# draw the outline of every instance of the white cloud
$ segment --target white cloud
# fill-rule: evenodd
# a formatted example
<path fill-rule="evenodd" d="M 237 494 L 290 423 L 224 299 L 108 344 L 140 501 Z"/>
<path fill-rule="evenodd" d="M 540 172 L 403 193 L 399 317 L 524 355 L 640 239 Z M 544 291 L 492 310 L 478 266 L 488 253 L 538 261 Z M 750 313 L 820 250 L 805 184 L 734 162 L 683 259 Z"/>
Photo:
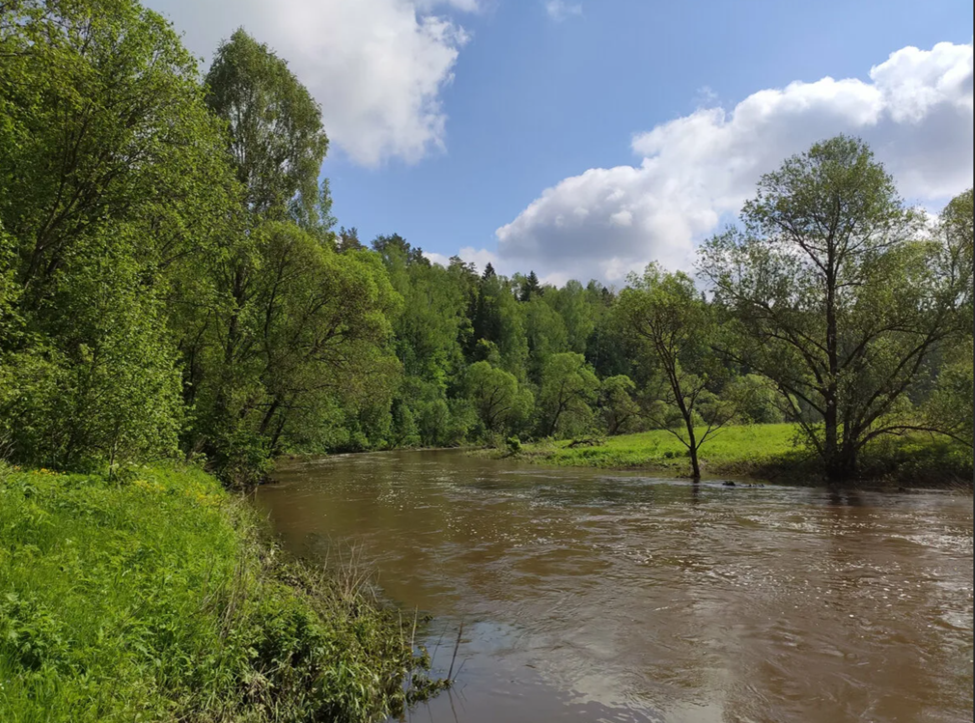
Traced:
<path fill-rule="evenodd" d="M 630 270 L 639 270 L 654 259 L 671 268 L 690 268 L 696 243 L 719 228 L 752 195 L 759 176 L 778 167 L 787 156 L 806 150 L 814 142 L 841 133 L 863 136 L 896 179 L 901 192 L 910 200 L 939 202 L 973 185 L 973 46 L 942 43 L 927 51 L 909 47 L 898 51 L 870 71 L 870 81 L 825 79 L 812 83 L 795 82 L 783 89 L 757 91 L 729 111 L 716 107 L 702 107 L 689 115 L 660 125 L 633 138 L 632 149 L 643 159 L 639 165 L 589 170 L 547 189 L 511 223 L 498 229 L 498 262 L 505 268 L 532 269 L 555 278 L 598 278 L 619 284 Z"/>
<path fill-rule="evenodd" d="M 569 2 L 565 0 L 545 0 L 544 7 L 550 18 L 558 22 L 562 21 L 571 16 L 581 16 L 583 11 L 581 4 Z"/>
<path fill-rule="evenodd" d="M 360 164 L 374 166 L 392 157 L 415 163 L 433 149 L 444 148 L 446 116 L 441 103 L 441 91 L 451 82 L 456 59 L 470 36 L 454 20 L 436 12 L 448 9 L 471 12 L 479 9 L 479 0 L 208 0 L 148 0 L 148 5 L 170 17 L 179 31 L 185 31 L 185 42 L 194 53 L 210 59 L 219 41 L 228 37 L 239 26 L 274 49 L 284 59 L 321 105 L 326 130 L 333 142 Z"/>

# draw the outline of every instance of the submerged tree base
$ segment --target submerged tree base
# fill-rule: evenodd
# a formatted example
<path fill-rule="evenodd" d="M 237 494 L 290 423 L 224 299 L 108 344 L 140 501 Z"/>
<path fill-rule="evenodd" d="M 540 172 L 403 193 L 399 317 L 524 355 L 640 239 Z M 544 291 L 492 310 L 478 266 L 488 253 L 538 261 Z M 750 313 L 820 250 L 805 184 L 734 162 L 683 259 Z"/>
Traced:
<path fill-rule="evenodd" d="M 64 722 L 158 720 L 201 721 L 377 721 L 399 713 L 414 700 L 434 694 L 446 684 L 426 677 L 427 657 L 414 654 L 413 622 L 379 601 L 357 576 L 339 576 L 284 557 L 266 538 L 247 504 L 223 491 L 217 481 L 195 469 L 131 468 L 121 479 L 0 468 L 0 720 Z"/>

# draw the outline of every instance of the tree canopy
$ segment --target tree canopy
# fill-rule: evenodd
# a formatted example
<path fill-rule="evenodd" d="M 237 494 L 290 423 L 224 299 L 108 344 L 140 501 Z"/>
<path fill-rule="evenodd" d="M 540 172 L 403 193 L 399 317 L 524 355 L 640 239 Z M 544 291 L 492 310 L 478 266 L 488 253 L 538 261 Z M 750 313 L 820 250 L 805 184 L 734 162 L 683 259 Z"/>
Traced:
<path fill-rule="evenodd" d="M 328 181 L 319 176 L 329 146 L 320 107 L 277 52 L 239 29 L 220 45 L 205 78 L 166 20 L 132 0 L 16 0 L 4 3 L 0 26 L 0 452 L 3 459 L 67 469 L 117 466 L 121 460 L 177 456 L 200 459 L 234 485 L 259 480 L 275 455 L 287 452 L 329 452 L 619 434 L 651 428 L 669 429 L 686 444 L 695 474 L 701 473 L 697 452 L 725 423 L 793 422 L 834 479 L 855 474 L 863 451 L 878 437 L 924 432 L 972 449 L 972 191 L 953 199 L 935 221 L 904 205 L 890 176 L 862 141 L 842 136 L 818 143 L 763 177 L 737 225 L 702 245 L 696 277 L 652 263 L 620 291 L 597 282 L 545 285 L 534 271 L 508 277 L 489 264 L 481 271 L 457 257 L 440 266 L 393 229 L 367 243 L 353 226 L 337 226 Z"/>

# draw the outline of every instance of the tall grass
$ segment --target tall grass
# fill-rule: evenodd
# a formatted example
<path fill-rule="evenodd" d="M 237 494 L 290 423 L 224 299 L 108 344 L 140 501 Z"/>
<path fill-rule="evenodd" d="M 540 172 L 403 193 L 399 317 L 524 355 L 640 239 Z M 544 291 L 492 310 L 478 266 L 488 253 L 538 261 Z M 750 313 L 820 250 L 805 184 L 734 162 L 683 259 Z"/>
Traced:
<path fill-rule="evenodd" d="M 411 698 L 435 692 L 438 684 L 411 674 L 422 660 L 414 656 L 409 629 L 397 614 L 371 598 L 358 575 L 339 580 L 330 574 L 284 558 L 263 536 L 249 507 L 223 491 L 216 481 L 196 469 L 136 468 L 117 481 L 98 476 L 60 475 L 46 471 L 23 472 L 0 468 L 0 720 L 6 723 L 116 721 L 376 721 L 401 711 Z M 407 677 L 416 677 L 416 689 L 405 689 Z"/>

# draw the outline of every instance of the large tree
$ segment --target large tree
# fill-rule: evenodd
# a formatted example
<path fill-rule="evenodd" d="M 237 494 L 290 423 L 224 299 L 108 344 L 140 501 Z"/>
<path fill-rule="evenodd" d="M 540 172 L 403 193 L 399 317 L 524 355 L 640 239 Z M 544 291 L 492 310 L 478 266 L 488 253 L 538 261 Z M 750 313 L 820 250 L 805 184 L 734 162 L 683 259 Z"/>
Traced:
<path fill-rule="evenodd" d="M 342 407 L 365 409 L 364 397 L 386 398 L 399 376 L 399 365 L 386 346 L 399 300 L 378 255 L 346 244 L 341 254 L 335 250 L 327 182 L 319 185 L 318 176 L 327 146 L 318 106 L 277 55 L 239 30 L 220 47 L 209 74 L 207 100 L 213 111 L 225 121 L 225 157 L 235 172 L 241 188 L 241 203 L 226 208 L 227 229 L 214 252 L 185 272 L 172 317 L 184 360 L 185 400 L 195 414 L 183 442 L 189 451 L 203 451 L 226 477 L 245 481 L 272 455 L 294 442 L 310 449 L 334 435 L 335 419 L 346 416 Z"/>
<path fill-rule="evenodd" d="M 486 360 L 471 365 L 467 372 L 467 392 L 476 409 L 481 422 L 488 433 L 505 431 L 521 421 L 529 414 L 534 402 L 531 392 L 520 387 L 515 376 L 501 369 L 493 367 Z"/>
<path fill-rule="evenodd" d="M 540 429 L 543 435 L 551 437 L 560 434 L 575 434 L 587 431 L 592 423 L 592 404 L 596 401 L 599 391 L 599 381 L 582 354 L 568 352 L 552 355 L 543 367 L 539 396 Z"/>
<path fill-rule="evenodd" d="M 286 62 L 239 28 L 229 40 L 220 45 L 206 79 L 208 106 L 228 124 L 230 150 L 239 181 L 246 190 L 246 199 L 251 210 L 259 214 L 281 216 L 290 209 L 299 219 L 313 219 L 328 210 L 327 187 L 319 189 L 318 176 L 329 144 L 322 126 L 320 107 L 288 68 Z"/>
<path fill-rule="evenodd" d="M 204 255 L 232 195 L 232 181 L 223 157 L 220 124 L 206 109 L 195 62 L 166 20 L 131 0 L 21 0 L 0 5 L 0 223 L 9 235 L 0 273 L 14 286 L 7 314 L 16 323 L 0 342 L 0 369 L 7 391 L 0 415 L 0 442 L 13 457 L 34 463 L 62 466 L 174 451 L 179 420 L 179 380 L 162 310 L 177 265 Z"/>
<path fill-rule="evenodd" d="M 743 229 L 732 230 L 709 241 L 702 250 L 700 268 L 718 300 L 738 321 L 738 342 L 722 351 L 773 380 L 789 404 L 810 445 L 820 454 L 830 479 L 843 479 L 855 474 L 860 451 L 874 438 L 910 427 L 898 414 L 931 353 L 965 328 L 964 316 L 958 312 L 971 281 L 972 267 L 959 263 L 959 251 L 943 241 L 926 237 L 896 192 L 893 180 L 862 141 L 839 135 L 787 160 L 779 170 L 761 177 L 756 197 L 743 207 Z"/>

